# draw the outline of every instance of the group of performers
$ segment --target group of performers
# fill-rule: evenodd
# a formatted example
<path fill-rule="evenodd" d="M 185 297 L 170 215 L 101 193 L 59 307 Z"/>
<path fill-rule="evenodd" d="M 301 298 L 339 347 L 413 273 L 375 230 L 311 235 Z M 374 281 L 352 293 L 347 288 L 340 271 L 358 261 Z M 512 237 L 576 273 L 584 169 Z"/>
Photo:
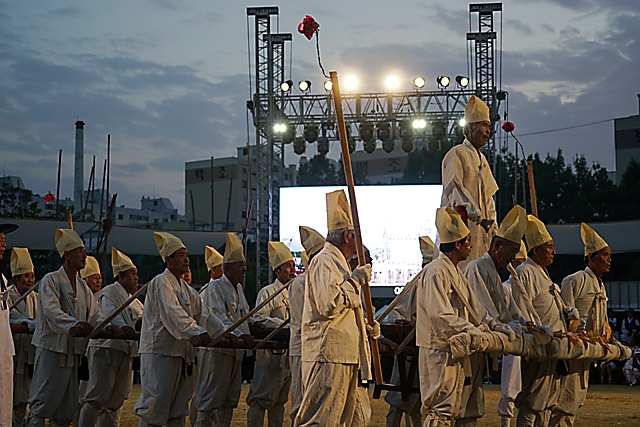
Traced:
<path fill-rule="evenodd" d="M 100 268 L 96 260 L 86 255 L 83 240 L 73 229 L 57 229 L 54 242 L 63 262 L 59 270 L 45 274 L 34 293 L 34 267 L 27 248 L 13 247 L 10 261 L 12 285 L 2 276 L 2 315 L 0 327 L 0 427 L 44 427 L 46 418 L 56 427 L 77 423 L 81 427 L 108 427 L 120 425 L 121 410 L 132 389 L 132 361 L 139 356 L 141 392 L 133 408 L 141 426 L 183 427 L 187 416 L 196 427 L 229 426 L 241 395 L 241 366 L 246 350 L 257 346 L 250 329 L 290 329 L 288 350 L 256 349 L 255 373 L 247 396 L 247 426 L 279 427 L 290 423 L 295 426 L 367 426 L 372 416 L 367 385 L 373 378 L 370 342 L 384 342 L 379 322 L 366 319 L 361 289 L 371 280 L 371 264 L 357 265 L 357 248 L 351 209 L 342 189 L 326 195 L 327 237 L 308 227 L 300 227 L 305 273 L 297 275 L 291 251 L 282 242 L 268 242 L 268 256 L 276 280 L 259 291 L 253 314 L 242 290 L 247 269 L 243 245 L 235 233 L 227 233 L 224 254 L 206 246 L 205 259 L 211 280 L 197 292 L 182 279 L 189 270 L 189 251 L 178 237 L 164 231 L 153 234 L 166 268 L 146 285 L 144 304 L 131 296 L 139 291 L 137 269 L 129 257 L 113 247 L 111 261 L 115 282 L 101 288 Z M 606 291 L 601 278 L 610 268 L 611 250 L 606 242 L 586 224 L 581 225 L 586 268 L 567 277 L 557 286 L 546 272 L 555 255 L 553 238 L 540 220 L 516 205 L 498 225 L 493 198 L 498 188 L 480 148 L 486 144 L 491 131 L 488 107 L 474 95 L 466 107 L 466 141 L 452 148 L 443 159 L 443 203 L 436 213 L 437 245 L 426 236 L 419 237 L 424 267 L 382 323 L 401 323 L 415 327 L 420 393 L 404 401 L 399 392 L 387 392 L 387 426 L 400 426 L 404 418 L 409 426 L 473 426 L 484 413 L 483 376 L 488 357 L 496 363 L 502 353 L 502 391 L 498 410 L 504 427 L 517 417 L 516 426 L 571 426 L 586 397 L 590 360 L 627 359 L 631 351 L 613 339 L 607 323 Z M 4 236 L 18 227 L 0 223 L 0 260 L 6 247 Z M 26 329 L 10 336 L 9 321 Z M 511 276 L 504 284 L 498 272 L 506 267 Z M 391 382 L 400 381 L 397 359 Z M 285 402 L 291 400 L 291 412 L 285 415 Z"/>

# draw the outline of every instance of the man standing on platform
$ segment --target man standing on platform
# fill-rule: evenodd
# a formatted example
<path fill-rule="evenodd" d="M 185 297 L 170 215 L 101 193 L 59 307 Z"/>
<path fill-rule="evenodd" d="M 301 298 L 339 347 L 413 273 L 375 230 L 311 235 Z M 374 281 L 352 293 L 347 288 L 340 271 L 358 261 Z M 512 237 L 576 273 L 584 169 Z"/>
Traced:
<path fill-rule="evenodd" d="M 196 427 L 230 427 L 234 409 L 238 404 L 241 392 L 241 365 L 244 353 L 243 349 L 210 348 L 202 347 L 199 352 L 199 373 L 196 391 L 196 400 L 197 414 Z M 250 311 L 243 289 L 246 272 L 246 262 L 242 243 L 235 233 L 227 233 L 223 264 L 224 276 L 211 282 L 202 294 L 203 302 L 227 329 Z M 250 347 L 254 347 L 254 340 L 248 325 L 253 321 L 249 320 L 240 324 L 228 337 L 237 344 L 241 339 Z"/>
<path fill-rule="evenodd" d="M 480 310 L 489 316 L 511 327 L 518 337 L 522 332 L 522 325 L 526 323 L 521 317 L 521 313 L 510 295 L 504 291 L 501 278 L 498 271 L 508 265 L 515 257 L 519 250 L 526 227 L 526 211 L 517 204 L 505 217 L 492 241 L 488 252 L 481 257 L 471 261 L 467 264 L 463 271 L 472 292 L 480 302 Z M 484 415 L 484 397 L 482 383 L 482 378 L 486 363 L 487 353 L 475 353 L 470 356 L 472 371 L 471 382 L 464 386 L 462 404 L 464 410 L 461 419 L 457 420 L 456 427 L 475 426 L 477 419 Z M 497 371 L 497 355 L 492 355 L 495 365 Z"/>
<path fill-rule="evenodd" d="M 192 393 L 193 382 L 190 377 L 193 373 L 194 349 L 189 339 L 198 335 L 205 345 L 210 342 L 210 335 L 216 335 L 222 332 L 223 326 L 202 303 L 200 295 L 180 278 L 189 268 L 189 257 L 188 252 L 182 241 L 174 235 L 164 232 L 154 232 L 154 238 L 160 255 L 166 266 L 164 272 L 153 278 L 147 289 L 140 339 L 141 369 L 141 382 L 142 390 L 133 410 L 140 418 L 139 427 L 156 426 L 183 427 L 188 410 L 188 403 Z"/>
<path fill-rule="evenodd" d="M 130 340 L 93 339 L 89 341 L 88 356 L 90 374 L 85 394 L 82 399 L 83 404 L 80 412 L 79 427 L 113 427 L 117 425 L 118 412 L 130 394 L 132 383 L 132 359 L 138 356 L 138 342 Z M 138 289 L 138 274 L 137 269 L 129 257 L 112 247 L 112 268 L 116 282 L 103 288 L 95 295 L 103 316 L 109 316 L 126 302 Z M 135 324 L 142 318 L 143 306 L 139 300 L 135 299 L 117 316 L 111 322 L 117 325 L 128 338 L 135 338 Z"/>
<path fill-rule="evenodd" d="M 491 135 L 491 121 L 489 108 L 482 100 L 472 95 L 467 104 L 464 115 L 465 125 L 465 138 L 464 142 L 451 148 L 444 157 L 442 163 L 442 171 L 443 193 L 441 206 L 452 208 L 457 211 L 470 230 L 472 247 L 468 261 L 481 257 L 488 251 L 492 237 L 496 228 L 496 211 L 493 196 L 498 191 L 498 186 L 492 174 L 491 169 L 484 155 L 480 152 L 480 148 L 486 145 Z M 464 263 L 458 267 L 463 268 Z"/>
<path fill-rule="evenodd" d="M 608 325 L 607 310 L 607 296 L 605 286 L 602 280 L 602 275 L 610 271 L 611 261 L 611 250 L 608 244 L 590 227 L 582 222 L 581 229 L 581 237 L 584 244 L 584 249 L 586 268 L 564 278 L 561 287 L 561 294 L 566 305 L 574 307 L 579 311 L 580 317 L 585 323 L 585 331 L 599 337 L 604 337 L 606 341 L 613 333 Z M 583 404 L 586 398 L 588 386 L 590 360 L 570 360 L 569 365 L 569 374 L 562 378 L 560 396 L 551 418 L 550 426 L 573 427 L 577 411 Z"/>
<path fill-rule="evenodd" d="M 301 341 L 301 332 L 304 301 L 305 286 L 309 263 L 324 246 L 325 240 L 323 236 L 315 230 L 309 227 L 299 226 L 299 232 L 302 245 L 305 249 L 303 259 L 303 263 L 307 271 L 297 276 L 291 283 L 289 287 L 290 315 L 290 332 L 289 357 L 291 376 L 291 409 L 290 418 L 294 420 L 301 404 L 303 392 L 302 382 Z M 306 265 L 304 260 L 306 255 L 307 258 Z"/>
<path fill-rule="evenodd" d="M 38 304 L 35 330 L 32 343 L 36 348 L 34 371 L 29 401 L 30 412 L 28 423 L 30 427 L 44 427 L 47 418 L 57 427 L 68 426 L 73 420 L 78 408 L 79 396 L 79 384 L 80 376 L 79 371 L 83 369 L 82 376 L 88 375 L 87 367 L 79 366 L 80 358 L 85 354 L 88 338 L 73 338 L 68 332 L 74 327 L 80 328 L 86 337 L 102 319 L 98 306 L 92 292 L 78 274 L 86 265 L 86 255 L 83 241 L 74 230 L 66 229 L 57 229 L 55 237 L 56 246 L 63 261 L 61 268 L 44 276 L 39 287 Z M 119 328 L 108 326 L 114 330 L 114 334 L 119 334 Z"/>
<path fill-rule="evenodd" d="M 296 417 L 294 426 L 317 426 L 336 427 L 340 425 L 351 425 L 356 408 L 358 380 L 366 381 L 372 378 L 369 364 L 370 352 L 367 335 L 378 338 L 380 334 L 379 323 L 372 327 L 366 325 L 359 293 L 362 286 L 369 282 L 371 275 L 371 265 L 358 266 L 352 273 L 347 260 L 357 252 L 354 228 L 349 204 L 343 189 L 327 194 L 327 218 L 328 232 L 325 246 L 311 261 L 305 289 L 305 302 L 302 327 L 302 372 L 304 392 L 300 409 Z"/>
<path fill-rule="evenodd" d="M 275 354 L 270 350 L 257 350 L 254 375 L 246 401 L 249 408 L 247 414 L 247 427 L 263 427 L 264 413 L 267 412 L 268 422 L 268 427 L 282 427 L 284 420 L 284 405 L 288 399 L 291 378 L 287 353 Z M 256 301 L 256 306 L 269 298 L 292 280 L 295 276 L 295 264 L 290 250 L 283 242 L 268 242 L 268 251 L 270 263 L 276 278 L 275 282 L 262 288 L 258 293 Z M 278 328 L 289 316 L 289 294 L 286 288 L 266 305 L 254 314 L 254 320 L 260 322 L 267 328 Z"/>

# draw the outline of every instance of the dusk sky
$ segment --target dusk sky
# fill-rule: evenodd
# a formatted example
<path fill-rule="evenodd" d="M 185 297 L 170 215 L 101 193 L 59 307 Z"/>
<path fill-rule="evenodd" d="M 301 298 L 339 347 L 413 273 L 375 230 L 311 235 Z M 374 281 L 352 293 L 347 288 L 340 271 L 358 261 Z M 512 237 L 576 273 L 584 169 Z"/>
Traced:
<path fill-rule="evenodd" d="M 64 149 L 61 197 L 72 197 L 75 120 L 85 120 L 85 176 L 88 181 L 92 154 L 103 164 L 108 132 L 112 139 L 111 191 L 118 194 L 118 203 L 138 208 L 141 196 L 167 196 L 184 213 L 184 162 L 235 155 L 235 148 L 247 142 L 245 101 L 250 98 L 246 7 L 274 5 L 236 1 L 156 0 L 87 2 L 83 1 L 0 1 L 0 148 L 3 174 L 21 176 L 27 187 L 38 193 L 55 192 L 57 150 Z M 517 135 L 638 114 L 640 78 L 640 0 L 509 0 L 503 2 L 503 62 L 502 89 L 509 92 L 509 119 L 515 123 Z M 310 13 L 321 25 L 320 38 L 324 68 L 338 70 L 341 76 L 357 75 L 362 91 L 385 91 L 384 80 L 393 73 L 405 83 L 399 90 L 410 90 L 413 77 L 420 75 L 427 80 L 426 89 L 436 89 L 435 76 L 466 74 L 466 33 L 469 28 L 468 2 L 456 0 L 442 1 L 319 1 L 288 0 L 277 3 L 280 8 L 279 31 L 294 33 L 291 80 L 312 80 L 314 93 L 322 90 L 322 77 L 315 58 L 315 45 L 295 32 L 302 17 Z M 576 154 L 584 154 L 589 162 L 597 161 L 611 171 L 614 167 L 613 121 L 597 125 L 521 138 L 527 152 L 544 154 L 562 149 L 570 162 Z M 285 163 L 297 163 L 298 157 L 289 151 Z"/>

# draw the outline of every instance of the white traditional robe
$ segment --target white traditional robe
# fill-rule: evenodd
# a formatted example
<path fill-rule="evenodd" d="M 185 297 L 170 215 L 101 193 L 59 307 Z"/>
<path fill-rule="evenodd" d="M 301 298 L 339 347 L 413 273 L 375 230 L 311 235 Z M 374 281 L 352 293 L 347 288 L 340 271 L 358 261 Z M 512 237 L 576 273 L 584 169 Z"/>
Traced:
<path fill-rule="evenodd" d="M 510 425 L 512 418 L 516 416 L 515 399 L 522 389 L 521 366 L 521 356 L 503 355 L 502 359 L 501 374 L 501 393 L 498 405 L 498 412 L 501 417 L 503 427 Z M 503 283 L 503 288 L 506 294 L 512 299 L 512 291 L 510 279 Z"/>
<path fill-rule="evenodd" d="M 277 355 L 271 350 L 257 350 L 254 375 L 246 401 L 249 408 L 247 415 L 247 427 L 262 427 L 264 420 L 264 413 L 266 409 L 270 427 L 282 426 L 284 419 L 284 405 L 288 399 L 289 390 L 291 383 L 291 377 L 288 365 L 288 356 L 285 351 Z M 278 328 L 289 316 L 289 294 L 286 288 L 266 305 L 255 313 L 253 317 L 253 322 L 261 322 L 266 328 Z M 257 296 L 256 305 L 258 305 L 270 297 L 284 286 L 277 278 L 275 282 L 260 289 Z"/>
<path fill-rule="evenodd" d="M 15 350 L 14 363 L 13 417 L 13 423 L 14 427 L 21 427 L 26 417 L 26 412 L 31 385 L 35 355 L 35 348 L 31 343 L 32 336 L 29 334 L 15 334 L 13 338 Z M 36 291 L 32 292 L 10 312 L 10 324 L 26 324 L 32 332 L 35 328 L 36 323 L 35 320 L 37 309 L 37 303 L 38 295 Z M 15 303 L 21 296 L 15 286 L 9 287 L 9 305 Z"/>
<path fill-rule="evenodd" d="M 132 383 L 132 358 L 138 356 L 138 342 L 133 340 L 111 339 L 92 339 L 89 343 L 88 354 L 90 374 L 85 394 L 82 398 L 83 405 L 80 414 L 79 427 L 93 427 L 97 423 L 97 427 L 114 427 L 116 415 L 130 394 Z M 121 284 L 117 282 L 103 288 L 95 295 L 101 310 L 104 316 L 109 316 L 125 303 L 130 296 Z M 142 303 L 137 299 L 132 302 L 116 317 L 110 322 L 121 328 L 127 326 L 135 328 L 136 322 L 142 317 L 143 309 Z"/>
<path fill-rule="evenodd" d="M 560 381 L 558 367 L 560 362 L 553 360 L 538 361 L 521 359 L 522 390 L 516 399 L 516 405 L 519 409 L 517 426 L 529 427 L 541 423 L 545 426 L 549 421 L 551 412 L 557 403 L 560 389 Z M 525 293 L 523 295 L 519 286 L 512 285 L 512 291 L 516 302 L 520 299 L 529 301 L 533 307 L 542 325 L 547 327 L 554 332 L 566 332 L 561 303 L 560 289 L 551 279 L 546 269 L 542 267 L 530 258 L 529 258 L 515 270 Z"/>
<path fill-rule="evenodd" d="M 223 332 L 223 325 L 202 302 L 199 294 L 182 279 L 178 280 L 167 268 L 165 271 L 154 278 L 148 288 L 144 307 L 139 349 L 141 356 L 141 379 L 142 391 L 134 407 L 134 412 L 141 417 L 140 426 L 152 425 L 181 426 L 188 411 L 188 402 L 191 396 L 193 383 L 190 377 L 194 360 L 194 348 L 190 342 L 192 337 L 208 332 L 211 337 Z"/>
<path fill-rule="evenodd" d="M 290 323 L 289 360 L 291 375 L 291 385 L 290 389 L 291 403 L 291 409 L 290 416 L 293 421 L 299 409 L 301 403 L 303 391 L 302 382 L 301 340 L 301 335 L 302 319 L 304 304 L 304 296 L 307 272 L 305 272 L 295 277 L 291 283 L 288 290 L 289 296 Z"/>
<path fill-rule="evenodd" d="M 199 373 L 196 390 L 196 406 L 198 411 L 196 425 L 209 427 L 213 421 L 215 427 L 230 426 L 233 410 L 237 407 L 241 391 L 241 366 L 244 350 L 240 350 L 202 347 L 199 352 Z M 242 286 L 232 284 L 225 274 L 220 278 L 211 282 L 202 294 L 203 302 L 223 325 L 225 330 L 250 311 L 246 300 Z M 243 323 L 231 333 L 237 336 L 250 333 L 249 321 Z"/>
<path fill-rule="evenodd" d="M 14 346 L 10 326 L 10 318 L 8 298 L 9 294 L 7 281 L 4 275 L 0 274 L 0 427 L 9 427 L 12 423 L 13 399 L 13 367 Z"/>
<path fill-rule="evenodd" d="M 419 348 L 420 374 L 420 385 L 425 425 L 452 426 L 455 419 L 461 418 L 462 410 L 462 394 L 465 375 L 463 369 L 464 360 L 454 360 L 451 354 L 448 339 L 461 332 L 470 332 L 478 330 L 470 320 L 470 315 L 463 301 L 467 302 L 477 317 L 479 312 L 475 299 L 464 276 L 445 254 L 441 253 L 438 258 L 429 264 L 420 274 L 417 292 L 417 320 L 416 343 Z"/>
<path fill-rule="evenodd" d="M 97 303 L 90 289 L 79 275 L 75 277 L 76 292 L 74 293 L 65 270 L 61 268 L 44 276 L 39 287 L 36 327 L 32 341 L 36 349 L 33 377 L 29 400 L 30 411 L 29 426 L 43 426 L 45 417 L 59 425 L 66 425 L 72 422 L 78 407 L 79 395 L 78 364 L 81 355 L 85 354 L 88 338 L 74 338 L 69 335 L 69 330 L 79 322 L 86 321 L 95 327 L 102 319 Z"/>
<path fill-rule="evenodd" d="M 465 138 L 464 142 L 451 148 L 444 157 L 442 163 L 442 174 L 443 192 L 441 206 L 456 209 L 457 205 L 466 207 L 469 220 L 468 225 L 471 235 L 473 247 L 470 255 L 467 261 L 479 258 L 488 251 L 492 237 L 497 227 L 495 222 L 497 217 L 493 195 L 498 191 L 498 186 L 492 174 L 491 169 L 484 155 L 476 150 L 474 146 Z M 482 219 L 494 220 L 494 225 L 488 234 L 479 224 Z M 461 269 L 465 262 L 460 265 Z"/>
<path fill-rule="evenodd" d="M 567 306 L 575 307 L 579 311 L 581 319 L 586 322 L 585 330 L 597 336 L 604 336 L 607 320 L 607 296 L 604 284 L 588 266 L 585 270 L 579 271 L 564 278 L 561 285 L 561 294 Z M 582 406 L 586 399 L 588 386 L 590 360 L 574 360 L 569 362 L 569 375 L 562 377 L 560 396 L 552 417 L 552 423 L 559 425 L 573 426 L 578 408 Z"/>
<path fill-rule="evenodd" d="M 300 409 L 295 420 L 295 426 L 323 425 L 331 426 L 343 423 L 351 424 L 356 409 L 358 380 L 358 369 L 363 380 L 372 379 L 369 364 L 370 358 L 363 313 L 359 294 L 348 280 L 351 275 L 351 271 L 346 259 L 336 246 L 327 242 L 322 250 L 311 260 L 306 280 L 302 328 L 302 372 L 304 393 Z"/>

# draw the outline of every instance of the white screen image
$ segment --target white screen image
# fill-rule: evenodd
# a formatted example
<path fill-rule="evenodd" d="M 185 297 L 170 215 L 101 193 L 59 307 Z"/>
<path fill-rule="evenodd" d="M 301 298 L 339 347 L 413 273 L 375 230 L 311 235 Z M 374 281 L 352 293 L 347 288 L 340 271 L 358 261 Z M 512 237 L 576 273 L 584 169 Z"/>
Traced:
<path fill-rule="evenodd" d="M 441 205 L 442 185 L 375 185 L 373 186 L 359 186 L 355 188 L 363 242 L 370 252 L 373 262 L 373 275 L 371 285 L 396 286 L 404 286 L 421 268 L 422 258 L 419 246 L 419 236 L 428 235 L 435 241 L 436 235 L 435 219 L 436 209 Z M 342 188 L 347 193 L 346 187 L 319 187 L 280 187 L 280 240 L 294 252 L 299 252 L 303 250 L 300 240 L 298 226 L 303 225 L 313 228 L 325 237 L 327 233 L 326 218 L 326 194 Z"/>

